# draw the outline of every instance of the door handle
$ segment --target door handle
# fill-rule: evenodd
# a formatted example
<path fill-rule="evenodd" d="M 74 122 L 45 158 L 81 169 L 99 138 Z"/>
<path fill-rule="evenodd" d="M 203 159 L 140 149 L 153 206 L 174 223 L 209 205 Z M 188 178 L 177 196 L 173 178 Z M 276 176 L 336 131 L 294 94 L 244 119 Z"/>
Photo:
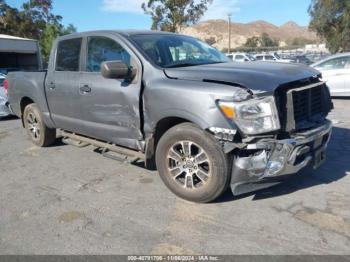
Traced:
<path fill-rule="evenodd" d="M 83 84 L 79 86 L 81 87 L 79 88 L 82 94 L 83 93 L 84 94 L 92 92 L 91 91 L 91 89 L 89 85 L 87 84 Z"/>
<path fill-rule="evenodd" d="M 54 82 L 50 82 L 49 85 L 49 89 L 54 90 L 52 89 L 56 89 L 54 88 L 56 87 Z"/>

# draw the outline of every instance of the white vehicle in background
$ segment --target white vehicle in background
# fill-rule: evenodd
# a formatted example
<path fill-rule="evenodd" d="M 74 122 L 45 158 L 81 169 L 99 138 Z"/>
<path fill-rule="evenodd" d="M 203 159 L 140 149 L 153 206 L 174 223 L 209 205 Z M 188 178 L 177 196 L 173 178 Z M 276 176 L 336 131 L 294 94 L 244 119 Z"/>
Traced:
<path fill-rule="evenodd" d="M 322 73 L 322 79 L 327 82 L 332 96 L 350 96 L 350 53 L 343 53 L 332 56 L 328 57 L 313 64 L 311 66 L 318 70 Z"/>
<path fill-rule="evenodd" d="M 247 62 L 256 61 L 256 59 L 252 55 L 245 53 L 233 53 L 225 55 L 233 61 L 238 62 Z"/>
<path fill-rule="evenodd" d="M 263 61 L 274 62 L 291 63 L 294 61 L 290 59 L 284 59 L 280 57 L 277 53 L 273 53 L 275 54 L 258 54 L 254 56 L 257 61 Z"/>
<path fill-rule="evenodd" d="M 0 118 L 3 117 L 5 117 L 11 115 L 11 113 L 8 107 L 8 100 L 7 87 L 5 87 L 4 82 L 5 84 L 6 75 L 0 73 Z"/>

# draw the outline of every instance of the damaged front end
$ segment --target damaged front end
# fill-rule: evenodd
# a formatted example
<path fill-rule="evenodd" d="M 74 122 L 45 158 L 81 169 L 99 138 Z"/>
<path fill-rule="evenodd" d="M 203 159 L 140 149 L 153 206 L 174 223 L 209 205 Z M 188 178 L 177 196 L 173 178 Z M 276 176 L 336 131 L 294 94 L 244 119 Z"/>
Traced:
<path fill-rule="evenodd" d="M 255 143 L 247 144 L 240 150 L 240 154 L 234 157 L 231 181 L 231 188 L 234 195 L 238 195 L 279 184 L 286 175 L 294 174 L 308 165 L 312 163 L 315 169 L 319 167 L 325 160 L 325 152 L 331 135 L 332 125 L 330 121 L 326 120 L 324 124 L 314 129 L 292 135 L 291 138 L 279 140 L 275 139 L 271 139 L 261 140 Z"/>
<path fill-rule="evenodd" d="M 315 169 L 319 167 L 325 160 L 325 151 L 331 135 L 332 124 L 326 117 L 333 107 L 327 85 L 316 76 L 310 78 L 281 85 L 272 93 L 260 93 L 251 98 L 244 101 L 235 102 L 219 101 L 218 106 L 228 119 L 232 119 L 237 128 L 238 137 L 230 143 L 227 138 L 231 138 L 233 134 L 214 129 L 209 129 L 220 141 L 224 142 L 225 153 L 231 152 L 234 157 L 231 180 L 231 187 L 234 195 L 242 194 L 271 186 L 277 184 L 288 175 L 295 174 L 312 162 Z"/>

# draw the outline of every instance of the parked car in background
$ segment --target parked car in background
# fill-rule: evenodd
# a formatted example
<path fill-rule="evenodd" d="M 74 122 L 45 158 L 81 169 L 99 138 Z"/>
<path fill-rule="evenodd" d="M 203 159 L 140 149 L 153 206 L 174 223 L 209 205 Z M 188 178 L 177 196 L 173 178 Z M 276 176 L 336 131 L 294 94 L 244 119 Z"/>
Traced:
<path fill-rule="evenodd" d="M 11 113 L 8 106 L 8 96 L 6 82 L 5 84 L 6 75 L 0 73 L 0 118 L 3 117 L 7 117 L 5 116 L 11 115 Z"/>
<path fill-rule="evenodd" d="M 292 62 L 303 64 L 308 65 L 312 64 L 312 61 L 304 55 L 297 55 L 297 56 L 290 58 L 294 61 Z"/>
<path fill-rule="evenodd" d="M 257 61 L 261 61 L 276 62 L 289 63 L 293 62 L 292 60 L 288 59 L 282 59 L 278 54 L 274 53 L 275 54 L 258 54 L 254 56 Z"/>
<path fill-rule="evenodd" d="M 327 53 L 308 53 L 304 55 L 311 61 L 311 64 L 316 63 L 320 61 L 329 57 L 331 55 Z"/>
<path fill-rule="evenodd" d="M 313 67 L 318 70 L 322 73 L 322 77 L 324 81 L 327 81 L 327 85 L 329 86 L 330 90 L 332 96 L 350 96 L 350 53 L 343 53 L 332 56 L 328 57 L 322 60 L 311 65 Z"/>
<path fill-rule="evenodd" d="M 256 59 L 252 55 L 245 53 L 233 53 L 231 54 L 230 54 L 225 55 L 233 61 L 238 62 L 247 62 L 256 61 Z"/>

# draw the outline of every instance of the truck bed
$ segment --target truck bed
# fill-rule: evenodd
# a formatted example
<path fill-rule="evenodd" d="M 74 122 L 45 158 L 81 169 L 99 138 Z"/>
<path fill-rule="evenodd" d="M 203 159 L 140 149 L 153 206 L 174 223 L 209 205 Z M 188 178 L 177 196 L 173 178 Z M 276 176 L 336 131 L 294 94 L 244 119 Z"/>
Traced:
<path fill-rule="evenodd" d="M 23 102 L 25 98 L 30 98 L 36 102 L 44 115 L 48 116 L 49 112 L 48 107 L 46 100 L 45 87 L 46 71 L 27 71 L 25 72 L 21 71 L 19 72 L 10 72 L 7 77 L 9 84 L 9 88 L 8 92 L 9 96 L 9 101 L 12 110 L 14 114 L 20 117 L 22 112 L 21 111 L 21 102 Z"/>

